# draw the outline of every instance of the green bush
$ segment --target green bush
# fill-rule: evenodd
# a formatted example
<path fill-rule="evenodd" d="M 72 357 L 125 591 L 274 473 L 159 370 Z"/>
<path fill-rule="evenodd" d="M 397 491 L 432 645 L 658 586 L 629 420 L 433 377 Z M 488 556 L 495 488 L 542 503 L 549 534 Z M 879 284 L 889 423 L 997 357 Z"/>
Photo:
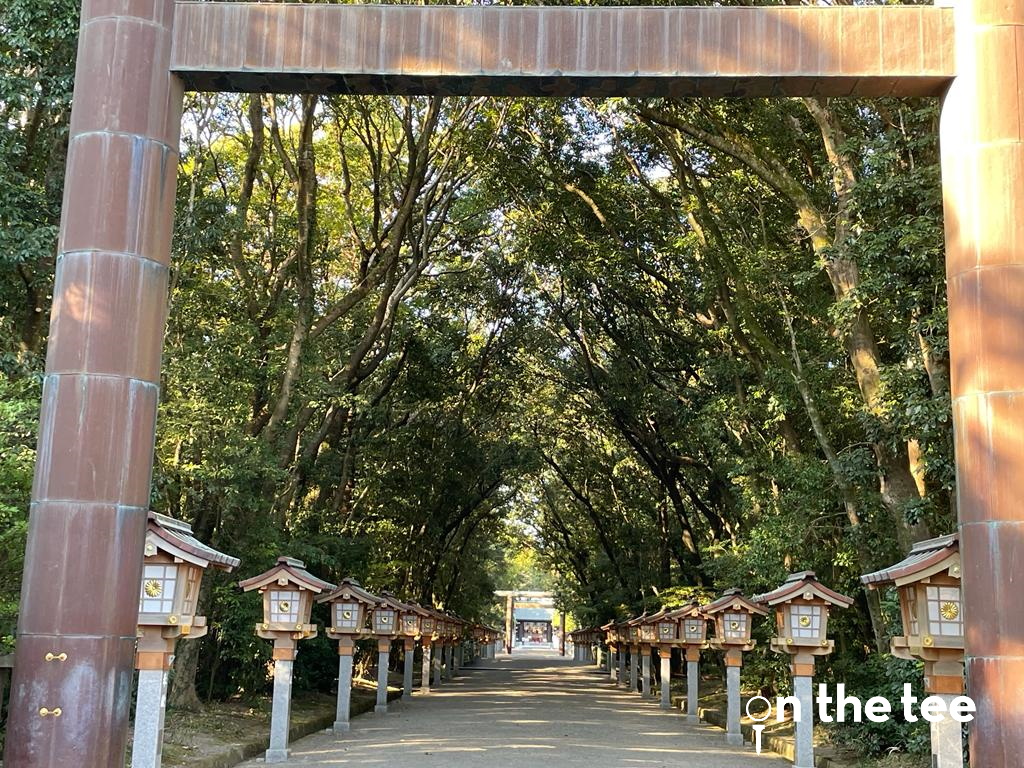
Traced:
<path fill-rule="evenodd" d="M 885 722 L 875 723 L 863 718 L 861 723 L 851 722 L 847 708 L 847 722 L 824 725 L 833 743 L 854 747 L 866 756 L 879 756 L 896 752 L 912 754 L 924 754 L 930 751 L 929 723 L 921 717 L 914 724 L 905 720 L 900 700 L 907 682 L 912 686 L 913 693 L 919 700 L 924 697 L 922 664 L 918 662 L 904 660 L 888 655 L 872 655 L 863 661 L 854 663 L 850 660 L 838 660 L 835 666 L 835 680 L 845 684 L 847 696 L 855 695 L 864 703 L 871 697 L 882 696 L 893 704 L 893 713 Z"/>

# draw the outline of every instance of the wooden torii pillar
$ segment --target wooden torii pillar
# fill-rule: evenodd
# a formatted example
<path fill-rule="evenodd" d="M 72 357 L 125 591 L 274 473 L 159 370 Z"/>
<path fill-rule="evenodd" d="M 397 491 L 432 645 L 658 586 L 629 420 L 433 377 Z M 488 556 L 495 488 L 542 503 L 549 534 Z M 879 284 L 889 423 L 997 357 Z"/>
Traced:
<path fill-rule="evenodd" d="M 1024 688 L 1024 622 L 1012 587 L 1024 545 L 1024 335 L 1024 155 L 1021 118 L 1024 0 L 955 0 L 955 7 L 607 7 L 359 6 L 178 2 L 174 0 L 84 0 L 64 198 L 5 760 L 16 768 L 120 767 L 125 749 L 137 604 L 151 470 L 183 89 L 266 92 L 638 96 L 943 96 L 941 133 L 949 288 L 950 346 L 965 601 L 967 689 L 980 707 L 971 731 L 972 764 L 977 768 L 1010 768 L 1024 751 L 1023 704 L 1017 693 Z"/>

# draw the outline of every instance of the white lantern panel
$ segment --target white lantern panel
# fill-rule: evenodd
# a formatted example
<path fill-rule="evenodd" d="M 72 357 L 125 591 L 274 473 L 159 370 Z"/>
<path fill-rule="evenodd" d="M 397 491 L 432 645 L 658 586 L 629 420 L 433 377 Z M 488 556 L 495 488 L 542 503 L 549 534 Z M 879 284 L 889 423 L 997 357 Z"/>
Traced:
<path fill-rule="evenodd" d="M 351 631 L 356 631 L 360 629 L 359 622 L 360 612 L 358 603 L 334 603 L 334 625 L 336 629 Z"/>
<path fill-rule="evenodd" d="M 822 607 L 818 605 L 811 605 L 796 604 L 789 606 L 790 616 L 790 630 L 792 638 L 801 639 L 819 639 L 822 629 Z"/>
<path fill-rule="evenodd" d="M 960 591 L 958 587 L 934 586 L 928 586 L 926 590 L 928 609 L 929 628 L 932 635 L 947 637 L 963 637 L 963 628 Z"/>
<path fill-rule="evenodd" d="M 702 640 L 704 636 L 704 628 L 705 622 L 702 620 L 686 620 L 684 623 L 684 630 L 685 638 L 689 640 Z"/>
<path fill-rule="evenodd" d="M 667 639 L 665 640 L 675 639 L 676 633 L 676 627 L 675 623 L 659 623 L 659 635 L 661 639 Z"/>
<path fill-rule="evenodd" d="M 154 564 L 146 564 L 144 568 L 140 599 L 140 613 L 167 614 L 174 612 L 174 598 L 177 581 L 178 566 L 174 565 Z"/>
<path fill-rule="evenodd" d="M 375 630 L 378 632 L 389 633 L 394 631 L 395 612 L 390 610 L 375 610 L 373 613 L 373 619 Z"/>
<path fill-rule="evenodd" d="M 419 628 L 417 618 L 415 615 L 405 615 L 403 618 L 403 622 L 404 632 L 407 634 L 416 634 Z"/>
<path fill-rule="evenodd" d="M 299 613 L 300 593 L 296 590 L 270 590 L 270 623 L 279 623 L 296 624 L 299 620 Z"/>
<path fill-rule="evenodd" d="M 726 613 L 723 620 L 725 637 L 726 640 L 746 640 L 748 636 L 747 630 L 749 614 L 736 612 L 738 613 Z"/>

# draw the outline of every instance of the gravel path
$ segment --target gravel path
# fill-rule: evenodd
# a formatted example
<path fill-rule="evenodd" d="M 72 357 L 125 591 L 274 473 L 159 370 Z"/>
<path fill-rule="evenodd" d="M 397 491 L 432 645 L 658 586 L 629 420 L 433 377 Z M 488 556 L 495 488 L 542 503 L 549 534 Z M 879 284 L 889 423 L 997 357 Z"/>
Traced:
<path fill-rule="evenodd" d="M 365 715 L 353 720 L 350 734 L 319 733 L 293 743 L 289 766 L 378 766 L 393 768 L 552 768 L 571 766 L 640 768 L 644 766 L 684 766 L 688 768 L 780 768 L 788 763 L 774 756 L 756 756 L 752 747 L 735 748 L 725 745 L 723 731 L 709 726 L 688 726 L 679 712 L 663 712 L 655 703 L 618 689 L 592 667 L 579 666 L 548 652 L 517 650 L 514 656 L 478 661 L 475 667 L 464 668 L 460 677 L 425 696 L 415 696 L 409 704 L 394 705 L 387 715 Z M 263 763 L 252 760 L 242 765 L 252 768 Z"/>

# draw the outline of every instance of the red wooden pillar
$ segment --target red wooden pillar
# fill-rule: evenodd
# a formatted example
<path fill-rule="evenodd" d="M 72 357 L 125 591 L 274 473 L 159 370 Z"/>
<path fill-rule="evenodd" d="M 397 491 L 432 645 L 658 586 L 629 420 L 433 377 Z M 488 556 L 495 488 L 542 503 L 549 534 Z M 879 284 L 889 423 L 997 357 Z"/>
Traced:
<path fill-rule="evenodd" d="M 4 763 L 13 768 L 122 767 L 126 742 L 144 537 L 150 487 L 162 341 L 164 329 L 182 97 L 181 85 L 169 72 L 174 0 L 83 0 L 64 201 L 17 642 L 15 666 Z"/>
<path fill-rule="evenodd" d="M 958 0 L 955 11 L 957 76 L 944 101 L 941 129 L 943 183 L 946 225 L 952 396 L 956 444 L 968 691 L 979 708 L 970 730 L 971 765 L 977 768 L 1009 768 L 1019 765 L 1024 747 L 1024 612 L 1020 610 L 1020 583 L 1024 567 L 1024 335 L 1024 94 L 1024 0 Z"/>

